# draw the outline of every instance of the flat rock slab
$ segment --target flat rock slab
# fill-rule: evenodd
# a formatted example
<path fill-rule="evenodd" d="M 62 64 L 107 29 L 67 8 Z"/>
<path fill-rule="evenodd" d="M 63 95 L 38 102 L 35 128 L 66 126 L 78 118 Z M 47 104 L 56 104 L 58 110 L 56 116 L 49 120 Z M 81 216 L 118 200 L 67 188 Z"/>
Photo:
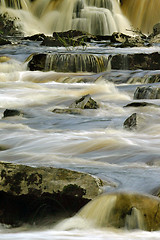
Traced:
<path fill-rule="evenodd" d="M 9 224 L 13 226 L 19 226 L 25 223 L 34 224 L 52 224 L 66 217 L 72 216 L 83 206 L 102 192 L 103 181 L 89 174 L 73 171 L 67 169 L 46 167 L 35 168 L 27 166 L 1 162 L 0 165 L 0 223 L 5 224 Z"/>
<path fill-rule="evenodd" d="M 61 168 L 51 168 L 45 167 L 35 168 L 27 166 L 21 165 L 16 165 L 9 163 L 0 163 L 0 187 L 1 191 L 7 192 L 18 196 L 20 195 L 33 194 L 40 197 L 44 193 L 51 193 L 49 194 L 58 193 L 63 193 L 74 196 L 81 197 L 89 199 L 92 199 L 101 193 L 101 188 L 103 184 L 101 180 L 89 174 L 83 173 Z"/>

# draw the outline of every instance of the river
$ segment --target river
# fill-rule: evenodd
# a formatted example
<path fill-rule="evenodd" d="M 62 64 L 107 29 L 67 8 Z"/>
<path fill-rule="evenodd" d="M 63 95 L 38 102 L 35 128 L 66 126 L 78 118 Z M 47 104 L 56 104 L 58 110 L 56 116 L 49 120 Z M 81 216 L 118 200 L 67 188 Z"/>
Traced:
<path fill-rule="evenodd" d="M 49 166 L 66 168 L 89 173 L 97 176 L 113 184 L 104 188 L 104 192 L 121 191 L 152 194 L 160 185 L 160 153 L 159 149 L 160 143 L 160 125 L 159 121 L 160 109 L 150 106 L 142 108 L 124 108 L 125 105 L 132 102 L 134 93 L 137 86 L 148 85 L 140 82 L 130 83 L 130 79 L 136 77 L 142 77 L 147 74 L 160 74 L 160 70 L 152 71 L 132 70 L 113 70 L 109 68 L 104 72 L 98 73 L 59 73 L 52 71 L 47 72 L 29 71 L 25 60 L 33 53 L 45 52 L 66 53 L 86 53 L 106 56 L 118 53 L 144 53 L 160 52 L 160 44 L 151 47 L 131 48 L 116 48 L 93 42 L 85 48 L 80 47 L 72 48 L 40 46 L 40 43 L 27 40 L 22 40 L 17 37 L 12 39 L 14 45 L 5 45 L 0 47 L 0 56 L 10 57 L 9 61 L 0 63 L 0 130 L 1 134 L 0 145 L 5 146 L 6 150 L 0 152 L 0 161 L 4 161 L 32 166 Z M 80 218 L 71 218 L 54 225 L 45 225 L 40 227 L 25 225 L 18 228 L 2 225 L 0 227 L 0 240 L 7 240 L 49 240 L 53 239 L 58 240 L 85 240 L 96 239 L 118 240 L 159 239 L 160 232 L 149 232 L 138 230 L 122 230 L 94 228 Z M 100 105 L 100 109 L 84 110 L 81 115 L 59 114 L 51 112 L 56 108 L 66 108 L 77 99 L 89 93 Z M 129 131 L 124 128 L 123 123 L 133 112 L 148 114 L 148 123 L 137 131 Z M 24 114 L 19 116 L 3 118 L 4 109 L 20 109 Z M 160 105 L 160 99 L 148 101 Z M 160 82 L 149 85 L 160 86 Z"/>

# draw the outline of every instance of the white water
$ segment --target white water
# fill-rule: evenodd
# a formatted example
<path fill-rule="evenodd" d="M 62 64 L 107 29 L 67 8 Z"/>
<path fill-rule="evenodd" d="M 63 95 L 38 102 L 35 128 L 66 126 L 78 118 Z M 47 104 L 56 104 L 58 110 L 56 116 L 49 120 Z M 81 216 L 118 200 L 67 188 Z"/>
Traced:
<path fill-rule="evenodd" d="M 99 0 L 95 1 L 79 0 L 60 0 L 56 1 L 57 3 L 52 2 L 49 0 L 38 0 L 32 3 L 26 0 L 20 1 L 12 1 L 12 8 L 7 8 L 5 1 L 0 2 L 0 12 L 4 13 L 7 11 L 12 18 L 17 18 L 17 26 L 21 26 L 22 30 L 23 30 L 25 35 L 29 35 L 41 32 L 48 34 L 51 34 L 55 31 L 66 31 L 70 29 L 74 29 L 84 31 L 92 34 L 103 35 L 109 35 L 113 33 L 118 31 L 123 32 L 127 32 L 126 28 L 127 29 L 131 29 L 129 22 L 123 15 L 119 6 L 117 0 L 112 0 L 101 1 L 101 6 Z"/>
<path fill-rule="evenodd" d="M 1 136 L 0 145 L 6 146 L 7 150 L 0 152 L 0 160 L 3 161 L 38 166 L 51 166 L 64 167 L 93 174 L 112 184 L 103 188 L 105 192 L 119 191 L 138 192 L 152 194 L 160 185 L 160 153 L 159 149 L 160 143 L 160 126 L 159 121 L 160 109 L 152 107 L 139 108 L 139 109 L 122 107 L 133 101 L 133 95 L 136 88 L 140 83 L 128 84 L 127 79 L 144 76 L 147 72 L 139 70 L 135 71 L 108 71 L 96 74 L 88 73 L 57 73 L 52 71 L 48 72 L 31 72 L 27 70 L 25 60 L 31 53 L 48 51 L 64 53 L 68 50 L 64 48 L 52 48 L 40 47 L 38 43 L 23 41 L 21 45 L 5 46 L 0 46 L 0 56 L 9 56 L 11 60 L 0 63 L 0 130 Z M 16 228 L 0 225 L 0 240 L 16 240 L 20 239 L 31 240 L 73 240 L 88 240 L 92 239 L 109 240 L 138 240 L 142 239 L 159 240 L 160 232 L 148 232 L 140 230 L 117 230 L 110 228 L 102 228 L 97 224 L 93 225 L 81 217 L 74 217 L 63 221 L 56 225 L 32 226 L 24 226 Z M 51 113 L 54 108 L 66 108 L 75 100 L 89 93 L 100 105 L 100 109 L 83 111 L 81 115 L 70 115 Z M 98 47 L 93 44 L 85 49 L 86 53 L 109 56 L 108 54 L 122 53 L 153 52 L 160 51 L 160 45 L 149 48 L 116 49 L 109 47 Z M 12 15 L 21 14 L 26 34 L 44 31 L 43 24 L 38 24 L 35 15 L 30 10 L 19 10 L 7 9 Z M 135 111 L 148 115 L 148 122 L 141 125 L 138 131 L 128 131 L 123 128 L 123 121 Z M 6 108 L 20 109 L 24 112 L 23 116 L 3 118 L 3 113 Z M 142 217 L 134 209 L 132 217 L 128 219 L 128 224 L 132 225 L 133 217 L 138 218 Z M 76 48 L 71 51 L 83 53 L 84 49 Z M 150 100 L 149 101 L 160 105 L 160 100 Z M 148 73 L 154 74 L 160 71 L 148 71 Z M 45 20 L 45 11 L 40 18 Z M 111 209 L 105 209 L 109 215 Z M 92 11 L 93 5 L 87 11 Z M 102 204 L 99 209 L 104 209 Z M 79 82 L 85 79 L 85 83 Z M 42 5 L 47 2 L 41 1 Z M 33 15 L 35 20 L 33 25 Z M 160 86 L 159 82 L 155 86 Z"/>

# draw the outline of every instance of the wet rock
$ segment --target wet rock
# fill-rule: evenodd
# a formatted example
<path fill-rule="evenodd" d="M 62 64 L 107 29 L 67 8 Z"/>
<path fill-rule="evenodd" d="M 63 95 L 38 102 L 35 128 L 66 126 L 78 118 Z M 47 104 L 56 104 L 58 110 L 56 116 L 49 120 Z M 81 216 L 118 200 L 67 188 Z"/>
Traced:
<path fill-rule="evenodd" d="M 69 108 L 73 108 L 88 109 L 98 109 L 99 107 L 99 106 L 96 101 L 93 100 L 89 94 L 87 95 L 86 95 L 81 98 L 77 100 L 69 106 L 71 107 Z"/>
<path fill-rule="evenodd" d="M 55 32 L 53 33 L 53 37 L 48 37 L 50 36 L 45 37 L 41 45 L 46 46 L 64 47 L 69 48 L 67 47 L 73 46 L 71 47 L 82 46 L 86 46 L 86 43 L 84 42 L 90 42 L 91 40 L 91 36 L 89 34 L 74 30 L 68 30 L 70 31 L 62 32 Z"/>
<path fill-rule="evenodd" d="M 133 54 L 121 55 L 123 54 L 114 55 L 111 60 L 111 68 L 114 69 L 135 70 L 139 69 L 148 70 L 159 70 L 160 54 L 157 52 L 149 54 L 141 54 L 143 53 L 137 54 Z"/>
<path fill-rule="evenodd" d="M 137 130 L 140 126 L 144 124 L 146 119 L 144 115 L 143 114 L 133 113 L 132 115 L 125 120 L 124 124 L 124 128 L 128 130 Z"/>
<path fill-rule="evenodd" d="M 22 115 L 24 114 L 20 111 L 15 109 L 6 109 L 3 114 L 4 119 L 5 118 L 7 117 L 18 116 Z"/>
<path fill-rule="evenodd" d="M 52 223 L 60 217 L 68 216 L 68 217 L 77 211 L 90 200 L 94 198 L 102 192 L 101 188 L 103 184 L 101 180 L 88 174 L 60 168 L 49 168 L 43 167 L 35 168 L 27 166 L 1 162 L 0 165 L 0 223 L 12 224 L 20 224 L 26 222 L 35 223 L 45 219 L 45 220 L 52 219 Z"/>
<path fill-rule="evenodd" d="M 123 107 L 149 107 L 147 106 L 152 107 L 160 107 L 160 106 L 157 105 L 152 103 L 144 102 L 134 102 L 130 103 Z"/>
<path fill-rule="evenodd" d="M 29 36 L 22 38 L 25 40 L 38 41 L 43 41 L 46 37 L 43 33 L 41 34 L 37 34 L 30 36 Z"/>
<path fill-rule="evenodd" d="M 137 87 L 137 89 L 135 91 L 134 95 L 134 99 L 160 99 L 160 88 L 156 87 L 150 87 L 152 86 L 147 87 L 143 86 L 144 87 Z"/>
<path fill-rule="evenodd" d="M 82 114 L 82 111 L 79 109 L 68 108 L 64 109 L 56 108 L 58 109 L 55 109 L 51 112 L 55 113 L 62 114 L 72 114 L 76 115 L 79 114 L 77 115 Z"/>
<path fill-rule="evenodd" d="M 81 111 L 84 109 L 98 109 L 99 107 L 98 103 L 92 99 L 90 95 L 89 94 L 84 96 L 83 96 L 79 99 L 72 103 L 69 107 L 70 108 L 60 109 L 55 109 L 51 112 L 57 113 L 66 114 L 80 114 L 84 113 Z"/>
<path fill-rule="evenodd" d="M 140 83 L 146 83 L 144 84 L 151 83 L 155 83 L 160 82 L 160 74 L 156 74 L 152 75 L 146 75 L 142 77 L 132 77 L 128 79 L 127 83 L 131 84 Z"/>
<path fill-rule="evenodd" d="M 10 58 L 6 56 L 0 56 L 0 63 L 7 62 L 11 59 Z"/>
<path fill-rule="evenodd" d="M 139 229 L 149 231 L 155 231 L 160 230 L 160 199 L 156 197 L 149 195 L 144 195 L 136 193 L 124 193 L 118 192 L 100 196 L 95 199 L 87 204 L 78 214 L 78 215 L 89 221 L 93 226 L 106 228 L 109 227 L 127 229 L 129 230 L 134 229 Z"/>
<path fill-rule="evenodd" d="M 153 28 L 153 34 L 156 35 L 160 34 L 160 23 L 158 23 L 154 25 Z"/>
<path fill-rule="evenodd" d="M 57 72 L 101 72 L 106 70 L 108 65 L 108 58 L 104 56 L 97 56 L 90 54 L 77 54 L 61 53 L 58 53 L 54 54 L 36 54 L 32 56 L 31 55 L 31 59 L 28 63 L 28 68 L 32 71 L 40 70 L 41 71 L 49 71 L 53 70 Z"/>
<path fill-rule="evenodd" d="M 17 36 L 21 35 L 21 36 L 23 35 L 22 31 L 21 26 L 16 24 L 16 22 L 18 19 L 19 18 L 9 16 L 9 15 L 7 12 L 3 14 L 0 14 L 0 34 L 6 36 Z"/>
<path fill-rule="evenodd" d="M 8 40 L 1 37 L 0 38 L 0 45 L 3 45 L 12 44 L 11 41 Z"/>

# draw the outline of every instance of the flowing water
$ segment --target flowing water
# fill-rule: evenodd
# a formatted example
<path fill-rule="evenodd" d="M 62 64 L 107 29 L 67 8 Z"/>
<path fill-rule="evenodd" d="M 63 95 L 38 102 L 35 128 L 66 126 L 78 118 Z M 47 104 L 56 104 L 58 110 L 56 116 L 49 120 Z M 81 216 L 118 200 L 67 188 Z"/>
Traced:
<path fill-rule="evenodd" d="M 85 72 L 72 73 L 29 71 L 25 60 L 33 53 L 37 52 L 89 54 L 106 57 L 111 54 L 122 53 L 148 53 L 160 51 L 160 45 L 148 48 L 129 48 L 123 49 L 111 47 L 106 47 L 102 44 L 91 43 L 87 48 L 76 47 L 71 49 L 40 46 L 40 43 L 25 40 L 21 41 L 17 38 L 12 46 L 0 46 L 0 56 L 2 56 L 0 63 L 0 130 L 1 134 L 0 145 L 5 146 L 6 150 L 0 152 L 0 161 L 24 164 L 32 166 L 44 166 L 63 167 L 89 173 L 97 176 L 104 180 L 113 183 L 103 188 L 105 192 L 124 191 L 152 194 L 160 185 L 160 153 L 159 149 L 160 143 L 160 126 L 159 122 L 160 108 L 155 108 L 151 106 L 137 109 L 133 108 L 124 108 L 125 105 L 133 101 L 134 90 L 142 83 L 129 83 L 131 79 L 149 74 L 160 74 L 160 70 L 154 71 L 130 70 L 113 70 L 106 67 L 105 71 L 96 74 Z M 83 6 L 81 14 L 85 17 L 100 10 L 106 14 L 111 14 L 115 22 L 117 11 L 121 11 L 116 1 L 54 1 L 40 0 L 32 2 L 34 7 L 31 12 L 31 3 L 26 0 L 20 1 L 10 1 L 11 6 L 7 6 L 7 1 L 0 1 L 2 11 L 6 11 L 6 6 L 10 14 L 21 16 L 25 33 L 35 33 L 43 29 L 43 23 L 48 19 L 49 32 L 53 30 L 64 30 L 70 28 L 69 21 L 72 25 L 76 24 L 74 6 Z M 70 239 L 82 240 L 99 239 L 118 240 L 159 239 L 159 232 L 148 232 L 141 230 L 116 230 L 109 228 L 100 228 L 98 223 L 94 227 L 87 219 L 77 216 L 77 217 L 66 220 L 56 225 L 39 227 L 33 226 L 25 226 L 14 229 L 4 225 L 0 225 L 0 239 L 13 240 L 18 239 L 33 240 Z M 89 93 L 100 105 L 100 109 L 90 110 L 83 110 L 81 115 L 59 114 L 51 112 L 56 108 L 66 108 L 75 100 Z M 140 112 L 148 115 L 148 122 L 137 131 L 128 131 L 123 127 L 123 123 L 133 112 Z M 23 115 L 13 117 L 3 118 L 3 113 L 6 108 L 18 109 L 22 111 Z M 52 15 L 55 19 L 59 14 L 64 14 L 66 6 L 68 10 L 66 18 L 62 15 L 61 23 L 65 29 L 59 28 L 59 23 L 55 27 L 55 21 L 51 24 Z M 137 219 L 141 217 L 135 208 L 132 216 Z M 104 210 L 101 206 L 96 214 L 102 214 Z M 160 100 L 156 99 L 149 102 L 160 104 Z M 109 207 L 115 201 L 113 197 L 108 203 Z M 42 22 L 38 25 L 38 16 Z M 32 29 L 30 25 L 30 19 L 31 15 Z M 67 26 L 63 25 L 65 19 Z M 10 57 L 8 61 L 4 56 Z M 131 218 L 128 223 L 132 225 Z M 14 10 L 12 4 L 15 4 Z"/>

